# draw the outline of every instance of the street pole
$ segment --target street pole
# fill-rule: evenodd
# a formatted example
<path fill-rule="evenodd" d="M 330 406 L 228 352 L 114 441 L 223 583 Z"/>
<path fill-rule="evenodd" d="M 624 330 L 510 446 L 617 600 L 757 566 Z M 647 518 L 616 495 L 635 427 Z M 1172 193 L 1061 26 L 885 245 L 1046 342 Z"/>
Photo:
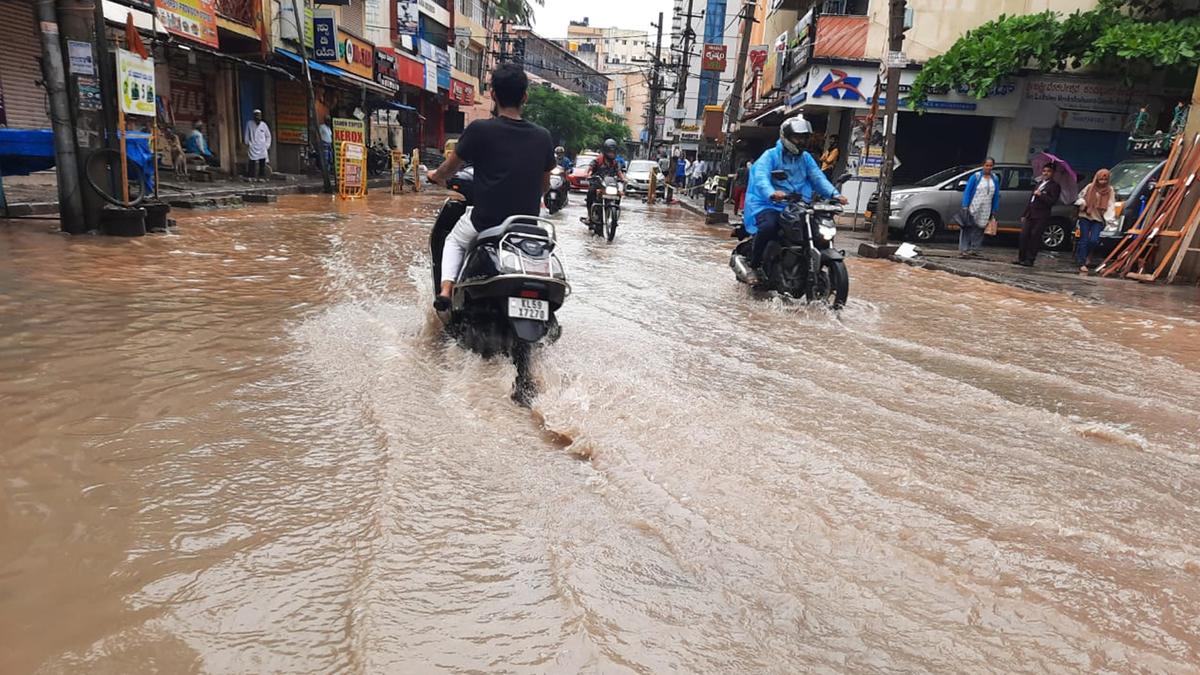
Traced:
<path fill-rule="evenodd" d="M 893 176 L 893 167 L 895 156 L 895 141 L 901 68 L 889 67 L 887 71 L 886 103 L 885 108 L 885 145 L 881 168 L 880 187 L 872 239 L 875 246 L 883 246 L 887 244 Z M 889 11 L 889 54 L 898 54 L 902 51 L 904 36 L 904 18 L 906 7 L 906 0 L 890 0 Z"/>
<path fill-rule="evenodd" d="M 304 25 L 301 19 L 304 15 L 301 11 L 297 0 L 292 0 L 292 6 L 297 32 L 298 51 L 301 57 L 302 70 L 304 75 L 308 114 L 309 140 L 309 146 L 317 148 L 318 164 L 322 173 L 323 189 L 324 193 L 333 194 L 333 184 L 331 178 L 331 171 L 320 139 L 314 89 L 308 57 L 304 41 Z M 315 144 L 311 143 L 313 139 L 317 140 Z"/>
<path fill-rule="evenodd" d="M 43 84 L 48 94 L 55 150 L 60 220 L 62 230 L 71 234 L 83 234 L 87 229 L 84 214 L 79 166 L 76 148 L 76 136 L 66 84 L 66 75 L 64 67 L 54 0 L 37 0 L 37 12 L 41 30 L 42 56 L 41 60 Z"/>
<path fill-rule="evenodd" d="M 688 5 L 687 12 L 685 16 L 685 25 L 683 37 L 683 56 L 681 66 L 680 76 L 677 85 L 679 89 L 677 103 L 677 108 L 683 108 L 686 94 L 691 45 L 694 34 L 691 27 L 691 23 L 693 16 L 693 0 L 688 0 Z"/>
<path fill-rule="evenodd" d="M 744 83 L 752 30 L 755 22 L 754 17 L 754 9 L 755 5 L 751 2 L 744 2 L 742 15 L 743 24 L 738 57 L 735 69 L 734 88 L 731 94 L 729 109 L 729 115 L 730 125 L 736 125 L 740 119 L 741 109 L 741 101 L 744 94 Z M 727 172 L 734 172 L 733 145 L 732 132 L 726 132 L 726 160 Z"/>
<path fill-rule="evenodd" d="M 648 159 L 653 159 L 654 148 L 657 137 L 657 119 L 658 97 L 660 85 L 659 76 L 661 61 L 661 53 L 664 12 L 658 12 L 657 35 L 655 51 L 651 72 L 649 107 L 647 126 L 648 132 Z"/>

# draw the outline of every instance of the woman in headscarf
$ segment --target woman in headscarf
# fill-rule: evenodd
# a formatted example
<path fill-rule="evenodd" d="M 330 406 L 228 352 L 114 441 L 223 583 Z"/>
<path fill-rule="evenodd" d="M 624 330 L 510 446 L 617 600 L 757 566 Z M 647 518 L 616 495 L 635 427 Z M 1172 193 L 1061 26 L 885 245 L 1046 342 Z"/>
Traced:
<path fill-rule="evenodd" d="M 1087 273 L 1089 269 L 1091 252 L 1099 243 L 1100 235 L 1106 226 L 1113 225 L 1117 222 L 1114 193 L 1111 184 L 1111 172 L 1107 169 L 1100 169 L 1095 175 L 1092 182 L 1083 189 L 1075 203 L 1079 208 L 1078 224 L 1080 235 L 1077 243 L 1075 256 L 1080 272 Z"/>

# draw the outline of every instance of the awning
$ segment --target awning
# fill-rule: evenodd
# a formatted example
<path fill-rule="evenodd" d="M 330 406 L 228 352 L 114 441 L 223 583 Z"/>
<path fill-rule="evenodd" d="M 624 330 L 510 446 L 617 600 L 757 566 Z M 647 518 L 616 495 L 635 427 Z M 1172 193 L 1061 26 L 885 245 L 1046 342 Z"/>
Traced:
<path fill-rule="evenodd" d="M 388 108 L 396 110 L 411 111 L 415 112 L 417 109 L 413 107 L 394 100 L 389 100 L 381 102 L 380 108 Z"/>
<path fill-rule="evenodd" d="M 753 118 L 752 122 L 759 122 L 772 115 L 784 113 L 786 109 L 784 105 L 779 105 L 760 114 Z"/>
<path fill-rule="evenodd" d="M 338 77 L 348 76 L 349 74 L 337 68 L 325 65 L 323 62 L 308 59 L 308 63 L 311 70 L 327 74 Z M 303 63 L 303 59 L 297 54 L 281 48 L 276 48 L 276 53 L 286 57 L 297 63 Z"/>

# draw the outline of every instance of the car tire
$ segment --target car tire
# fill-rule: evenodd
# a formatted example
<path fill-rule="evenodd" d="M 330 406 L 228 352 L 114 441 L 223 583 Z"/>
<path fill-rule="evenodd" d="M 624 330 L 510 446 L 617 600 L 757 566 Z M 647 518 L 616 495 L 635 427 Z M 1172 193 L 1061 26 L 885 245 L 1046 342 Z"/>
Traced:
<path fill-rule="evenodd" d="M 942 229 L 943 224 L 940 217 L 936 212 L 928 210 L 922 210 L 911 215 L 907 221 L 905 231 L 906 238 L 923 243 L 932 241 Z"/>
<path fill-rule="evenodd" d="M 1071 250 L 1073 243 L 1073 229 L 1068 221 L 1060 219 L 1054 219 L 1048 223 L 1043 234 L 1043 247 L 1049 250 L 1062 251 Z"/>

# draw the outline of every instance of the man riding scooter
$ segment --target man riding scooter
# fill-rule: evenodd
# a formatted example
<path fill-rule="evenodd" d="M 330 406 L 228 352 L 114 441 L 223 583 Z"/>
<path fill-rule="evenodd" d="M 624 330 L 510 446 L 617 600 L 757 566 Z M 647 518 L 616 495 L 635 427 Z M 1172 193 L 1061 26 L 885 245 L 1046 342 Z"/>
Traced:
<path fill-rule="evenodd" d="M 754 236 L 750 266 L 753 270 L 760 271 L 767 246 L 778 237 L 780 232 L 779 217 L 786 208 L 788 194 L 799 194 L 810 201 L 815 193 L 825 199 L 835 198 L 842 204 L 848 203 L 848 199 L 840 195 L 821 170 L 817 161 L 806 149 L 809 145 L 812 133 L 811 124 L 800 115 L 784 121 L 780 129 L 780 139 L 774 147 L 764 152 L 751 168 L 744 214 L 744 228 L 747 234 Z M 784 170 L 789 176 L 785 181 L 778 182 L 772 181 L 772 171 Z"/>
<path fill-rule="evenodd" d="M 564 172 L 568 174 L 572 172 L 574 168 L 574 162 L 566 155 L 566 151 L 564 147 L 560 145 L 555 148 L 554 152 L 556 165 L 562 168 Z"/>
<path fill-rule="evenodd" d="M 602 147 L 602 154 L 593 160 L 589 168 L 589 180 L 614 176 L 621 182 L 625 183 L 625 174 L 617 158 L 618 146 L 616 141 L 612 139 L 606 139 Z M 583 223 L 589 223 L 593 205 L 598 195 L 598 188 L 590 184 L 586 199 L 587 216 L 580 219 Z"/>

